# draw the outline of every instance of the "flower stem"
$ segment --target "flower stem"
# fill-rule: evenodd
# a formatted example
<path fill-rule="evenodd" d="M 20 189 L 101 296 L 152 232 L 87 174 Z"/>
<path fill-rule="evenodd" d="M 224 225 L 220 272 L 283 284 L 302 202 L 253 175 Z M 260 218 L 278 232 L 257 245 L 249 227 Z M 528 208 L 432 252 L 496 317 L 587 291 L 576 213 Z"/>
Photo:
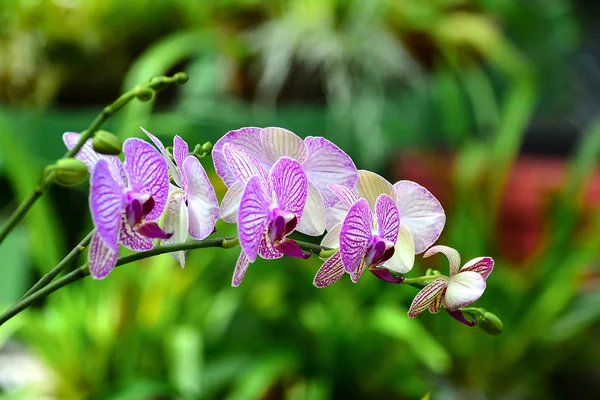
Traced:
<path fill-rule="evenodd" d="M 442 277 L 441 275 L 428 275 L 419 277 L 411 278 L 407 278 L 402 281 L 402 283 L 406 284 L 410 284 L 423 282 L 427 282 Z"/>
<path fill-rule="evenodd" d="M 61 288 L 77 281 L 90 274 L 87 264 L 79 267 L 73 271 L 35 291 L 31 291 L 0 316 L 0 326 L 33 304 L 46 297 L 55 291 Z M 238 237 L 223 237 L 219 238 L 211 238 L 203 240 L 193 240 L 182 243 L 158 246 L 150 250 L 131 254 L 127 256 L 121 257 L 117 260 L 116 266 L 124 265 L 136 261 L 158 255 L 183 250 L 188 250 L 211 247 L 230 248 L 237 246 L 239 243 Z M 298 245 L 304 250 L 317 254 L 325 250 L 330 250 L 321 246 L 305 242 L 297 241 Z M 75 250 L 75 249 L 60 263 L 62 264 Z M 58 264 L 53 270 L 57 270 Z"/>
<path fill-rule="evenodd" d="M 153 78 L 147 83 L 143 85 L 139 85 L 125 93 L 112 103 L 103 109 L 85 131 L 81 133 L 79 140 L 73 148 L 66 152 L 62 158 L 70 158 L 76 155 L 88 139 L 90 139 L 106 120 L 119 111 L 122 107 L 145 91 L 149 90 L 153 92 L 161 91 L 174 84 L 181 84 L 187 82 L 187 75 L 183 73 L 178 73 L 170 77 L 162 76 Z M 55 171 L 51 170 L 43 174 L 39 185 L 37 185 L 30 195 L 22 202 L 0 229 L 0 244 L 6 237 L 25 216 L 29 210 L 46 189 L 54 183 L 55 177 Z"/>

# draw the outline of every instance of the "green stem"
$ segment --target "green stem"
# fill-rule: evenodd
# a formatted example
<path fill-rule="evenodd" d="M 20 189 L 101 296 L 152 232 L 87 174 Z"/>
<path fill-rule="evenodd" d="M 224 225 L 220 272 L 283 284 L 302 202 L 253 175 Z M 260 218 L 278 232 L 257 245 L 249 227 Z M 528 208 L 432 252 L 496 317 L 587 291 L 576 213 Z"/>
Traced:
<path fill-rule="evenodd" d="M 103 109 L 85 131 L 81 133 L 79 140 L 73 148 L 66 152 L 62 158 L 70 158 L 75 156 L 83 146 L 87 140 L 91 138 L 104 122 L 118 111 L 125 105 L 133 99 L 149 91 L 155 92 L 163 90 L 174 84 L 181 84 L 187 82 L 187 75 L 183 73 L 178 73 L 170 77 L 163 76 L 153 78 L 147 83 L 143 85 L 139 85 L 125 93 L 111 104 Z M 49 187 L 54 183 L 56 171 L 52 170 L 47 173 L 43 174 L 40 184 L 36 186 L 32 193 L 20 204 L 0 230 L 0 244 L 6 237 L 25 216 L 29 210 L 37 200 L 45 191 Z"/>
<path fill-rule="evenodd" d="M 428 276 L 424 276 L 412 278 L 407 278 L 401 283 L 408 284 L 419 283 L 423 282 L 427 282 L 442 277 L 441 275 L 426 275 Z"/>
<path fill-rule="evenodd" d="M 238 238 L 234 237 L 225 237 L 223 238 L 213 238 L 202 240 L 196 240 L 175 244 L 159 246 L 147 251 L 135 253 L 127 256 L 121 257 L 117 260 L 116 266 L 124 265 L 136 261 L 158 255 L 183 250 L 188 250 L 211 247 L 230 248 L 237 246 L 239 242 Z M 55 291 L 61 288 L 77 281 L 89 275 L 89 268 L 86 264 L 69 273 L 21 299 L 0 316 L 0 326 L 33 304 L 46 297 Z M 318 255 L 324 250 L 330 250 L 321 246 L 305 242 L 297 241 L 299 246 L 304 250 Z"/>

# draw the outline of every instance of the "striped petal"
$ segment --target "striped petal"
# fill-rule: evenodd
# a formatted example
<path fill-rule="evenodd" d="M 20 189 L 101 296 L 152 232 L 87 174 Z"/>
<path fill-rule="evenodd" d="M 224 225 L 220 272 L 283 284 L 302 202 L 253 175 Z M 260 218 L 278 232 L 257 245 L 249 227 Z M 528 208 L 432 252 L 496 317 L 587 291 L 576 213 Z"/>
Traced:
<path fill-rule="evenodd" d="M 412 303 L 409 309 L 408 314 L 409 318 L 414 318 L 426 309 L 429 308 L 430 304 L 435 301 L 437 296 L 443 293 L 443 290 L 448 286 L 447 278 L 441 277 L 434 280 L 430 283 L 417 294 Z"/>
<path fill-rule="evenodd" d="M 111 171 L 116 181 L 126 182 L 126 175 L 121 161 L 117 156 L 103 155 L 96 152 L 93 148 L 92 143 L 92 139 L 88 139 L 78 152 L 75 158 L 85 163 L 91 175 L 95 166 L 99 160 L 103 159 L 108 162 Z M 78 142 L 81 134 L 73 132 L 67 132 L 63 134 L 63 140 L 66 146 L 70 151 Z"/>
<path fill-rule="evenodd" d="M 231 223 L 237 223 L 237 218 L 239 206 L 244 189 L 244 185 L 238 181 L 231 185 L 226 193 L 221 203 L 219 211 L 219 217 L 226 222 Z"/>
<path fill-rule="evenodd" d="M 180 170 L 183 168 L 183 164 L 184 160 L 188 157 L 189 153 L 189 148 L 187 143 L 178 135 L 175 135 L 173 142 L 173 157 L 177 166 L 178 166 Z"/>
<path fill-rule="evenodd" d="M 250 178 L 243 193 L 238 214 L 238 234 L 241 246 L 246 255 L 251 262 L 255 262 L 257 254 L 259 243 L 263 236 L 268 223 L 270 202 L 259 182 L 259 177 L 255 176 Z"/>
<path fill-rule="evenodd" d="M 182 194 L 176 194 L 171 197 L 166 208 L 164 220 L 164 230 L 168 232 L 173 232 L 171 238 L 161 241 L 165 245 L 187 242 L 188 236 L 188 225 L 189 221 L 188 212 L 188 208 L 186 205 Z M 183 251 L 172 252 L 171 254 L 179 263 L 182 268 L 185 266 L 186 252 L 182 250 Z"/>
<path fill-rule="evenodd" d="M 283 128 L 275 127 L 268 127 L 260 130 L 260 138 L 262 145 L 263 151 L 269 162 L 274 163 L 281 157 L 289 157 L 296 160 L 302 164 L 306 159 L 308 155 L 308 151 L 307 147 L 302 139 L 292 132 Z"/>
<path fill-rule="evenodd" d="M 285 255 L 277 249 L 273 243 L 269 240 L 268 235 L 268 231 L 266 230 L 262 237 L 259 244 L 258 250 L 258 254 L 261 258 L 266 259 L 276 259 L 280 258 Z"/>
<path fill-rule="evenodd" d="M 333 249 L 339 248 L 340 240 L 340 234 L 342 225 L 343 224 L 339 223 L 329 230 L 324 237 L 321 242 L 321 246 Z"/>
<path fill-rule="evenodd" d="M 359 199 L 350 209 L 342 224 L 340 235 L 340 252 L 342 261 L 347 272 L 352 274 L 357 271 L 363 259 L 365 252 L 371 241 L 372 237 L 372 232 L 373 216 L 366 199 Z"/>
<path fill-rule="evenodd" d="M 182 183 L 181 173 L 180 173 L 179 169 L 172 160 L 162 142 L 155 136 L 143 128 L 141 127 L 139 128 L 148 136 L 158 149 L 161 154 L 166 161 L 174 181 L 177 185 L 181 187 Z"/>
<path fill-rule="evenodd" d="M 446 219 L 444 211 L 439 201 L 426 189 L 415 182 L 403 180 L 394 184 L 394 189 L 397 195 L 397 202 L 400 214 L 401 223 L 408 227 L 412 234 L 415 241 L 415 250 L 418 255 L 431 246 L 439 237 L 445 224 Z"/>
<path fill-rule="evenodd" d="M 304 141 L 308 150 L 308 156 L 303 166 L 308 178 L 319 190 L 324 201 L 326 207 L 332 207 L 338 200 L 328 189 L 328 184 L 336 184 L 345 186 L 351 189 L 355 187 L 358 177 L 356 166 L 350 157 L 337 146 L 325 138 L 308 136 Z"/>
<path fill-rule="evenodd" d="M 118 237 L 121 218 L 125 205 L 124 184 L 116 180 L 112 174 L 108 162 L 102 158 L 96 165 L 91 177 L 90 198 L 90 207 L 93 221 L 98 234 L 109 248 L 118 253 Z"/>
<path fill-rule="evenodd" d="M 211 234 L 214 230 L 215 224 L 219 216 L 219 206 L 215 192 L 206 172 L 197 158 L 193 156 L 187 156 L 183 162 L 182 170 L 187 178 L 187 186 L 186 191 L 189 213 L 189 234 L 195 239 L 202 240 Z"/>
<path fill-rule="evenodd" d="M 302 217 L 304 208 L 307 199 L 308 189 L 308 181 L 300 163 L 292 158 L 286 157 L 281 157 L 274 165 L 269 173 L 269 177 L 279 209 L 287 211 L 295 214 L 299 221 Z"/>
<path fill-rule="evenodd" d="M 316 187 L 308 180 L 308 189 L 306 202 L 302 216 L 296 230 L 301 233 L 312 236 L 321 236 L 325 230 L 326 222 L 326 210 L 320 194 Z"/>
<path fill-rule="evenodd" d="M 126 140 L 123 146 L 123 150 L 126 160 L 125 167 L 129 181 L 129 187 L 137 192 L 151 195 L 154 201 L 154 208 L 144 217 L 148 221 L 154 221 L 158 219 L 164 210 L 168 198 L 169 184 L 168 167 L 166 162 L 159 152 L 150 144 L 140 139 L 135 138 L 131 138 Z"/>
<path fill-rule="evenodd" d="M 355 272 L 351 273 L 351 280 L 353 283 L 357 283 L 362 275 L 366 267 L 366 264 L 364 259 L 365 258 L 361 259 L 359 264 L 358 267 Z"/>
<path fill-rule="evenodd" d="M 431 313 L 434 314 L 438 313 L 441 311 L 443 303 L 443 293 L 439 293 L 434 299 L 431 303 L 428 308 Z"/>
<path fill-rule="evenodd" d="M 338 201 L 342 203 L 346 208 L 350 208 L 359 199 L 354 192 L 347 187 L 342 185 L 333 184 L 329 184 L 328 189 L 333 192 L 337 199 L 336 202 Z"/>
<path fill-rule="evenodd" d="M 471 260 L 464 265 L 460 270 L 461 274 L 463 272 L 470 271 L 475 272 L 481 275 L 485 280 L 489 276 L 493 269 L 494 265 L 494 260 L 490 257 L 479 257 Z"/>
<path fill-rule="evenodd" d="M 119 242 L 124 246 L 129 249 L 136 251 L 144 251 L 152 249 L 153 245 L 153 241 L 152 239 L 141 234 L 132 228 L 127 222 L 125 214 L 123 214 L 121 221 L 121 228 L 119 234 Z"/>
<path fill-rule="evenodd" d="M 326 261 L 318 271 L 314 279 L 313 284 L 318 288 L 322 288 L 328 286 L 332 284 L 341 278 L 344 274 L 344 267 L 341 258 L 340 253 L 336 252 Z"/>
<path fill-rule="evenodd" d="M 225 144 L 230 143 L 235 145 L 243 151 L 254 157 L 268 170 L 272 165 L 265 156 L 260 138 L 260 134 L 261 128 L 251 127 L 247 127 L 231 131 L 226 134 L 217 141 L 213 147 L 211 154 L 217 174 L 220 176 L 227 187 L 231 187 L 238 179 L 231 170 L 224 156 L 223 151 Z"/>
<path fill-rule="evenodd" d="M 450 272 L 451 277 L 457 274 L 459 270 L 461 261 L 461 257 L 457 250 L 447 246 L 441 245 L 436 245 L 427 250 L 423 256 L 425 258 L 429 257 L 435 254 L 440 253 L 444 254 L 447 258 L 449 262 Z"/>
<path fill-rule="evenodd" d="M 95 232 L 90 243 L 88 262 L 91 276 L 95 279 L 104 279 L 115 267 L 118 257 L 118 249 L 115 251 L 105 243 L 97 232 Z"/>
<path fill-rule="evenodd" d="M 358 170 L 358 179 L 355 190 L 359 197 L 365 198 L 368 202 L 371 209 L 375 209 L 375 204 L 378 198 L 382 194 L 386 194 L 396 201 L 396 194 L 393 187 L 389 182 L 379 175 L 369 171 L 363 170 Z"/>
<path fill-rule="evenodd" d="M 385 267 L 395 272 L 402 273 L 410 272 L 414 264 L 415 255 L 414 248 L 414 242 L 410 231 L 400 223 L 398 237 L 395 242 L 394 249 L 394 253 L 392 257 L 384 263 Z"/>
<path fill-rule="evenodd" d="M 245 251 L 241 251 L 236 264 L 232 280 L 232 287 L 238 287 L 241 283 L 248 268 L 250 264 L 250 261 L 244 252 Z"/>
<path fill-rule="evenodd" d="M 389 241 L 395 243 L 398 237 L 400 226 L 400 220 L 397 206 L 393 199 L 385 194 L 381 194 L 377 200 L 375 207 L 375 215 L 377 223 L 379 236 L 384 239 Z"/>
<path fill-rule="evenodd" d="M 257 158 L 243 151 L 243 149 L 233 144 L 226 144 L 223 148 L 223 154 L 228 164 L 231 171 L 237 179 L 244 185 L 254 176 L 258 176 L 261 184 L 266 192 L 270 192 L 270 184 L 268 180 L 268 174 Z"/>
<path fill-rule="evenodd" d="M 481 275 L 476 272 L 470 271 L 462 272 L 461 272 L 451 277 L 444 297 L 445 307 L 451 311 L 455 311 L 470 304 L 479 299 L 485 290 L 486 286 L 486 281 Z"/>

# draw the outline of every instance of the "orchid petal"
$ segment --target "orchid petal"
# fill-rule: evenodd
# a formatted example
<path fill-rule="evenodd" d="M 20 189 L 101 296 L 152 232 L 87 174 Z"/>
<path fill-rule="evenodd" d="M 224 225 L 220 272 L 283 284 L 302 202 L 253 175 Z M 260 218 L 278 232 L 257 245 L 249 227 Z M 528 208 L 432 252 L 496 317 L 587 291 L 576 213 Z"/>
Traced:
<path fill-rule="evenodd" d="M 375 215 L 377 222 L 379 236 L 395 244 L 398 238 L 400 226 L 400 220 L 397 206 L 393 199 L 386 194 L 382 194 L 377 199 L 375 207 Z"/>
<path fill-rule="evenodd" d="M 123 146 L 123 151 L 126 158 L 125 168 L 129 179 L 129 185 L 133 190 L 137 192 L 151 195 L 155 203 L 153 209 L 145 216 L 145 220 L 150 221 L 154 221 L 158 219 L 164 210 L 168 198 L 169 184 L 168 167 L 166 161 L 154 147 L 141 139 L 131 138 L 126 140 Z"/>
<path fill-rule="evenodd" d="M 326 208 L 326 229 L 329 230 L 334 226 L 342 222 L 345 218 L 348 212 L 348 208 L 340 202 L 336 204 L 332 207 Z"/>
<path fill-rule="evenodd" d="M 284 239 L 280 243 L 276 245 L 276 249 L 282 253 L 290 257 L 298 258 L 302 259 L 306 259 L 310 257 L 312 253 L 305 253 L 300 247 L 296 241 L 288 239 Z"/>
<path fill-rule="evenodd" d="M 342 225 L 343 224 L 339 223 L 329 230 L 324 237 L 321 242 L 321 246 L 333 249 L 340 247 L 340 234 Z"/>
<path fill-rule="evenodd" d="M 231 223 L 237 223 L 237 218 L 239 206 L 244 189 L 244 185 L 238 181 L 231 185 L 226 193 L 221 203 L 219 211 L 219 217 L 226 222 Z"/>
<path fill-rule="evenodd" d="M 359 199 L 354 192 L 345 186 L 341 185 L 333 184 L 329 184 L 328 189 L 335 194 L 336 198 L 347 208 L 350 208 Z"/>
<path fill-rule="evenodd" d="M 123 214 L 121 221 L 119 235 L 119 241 L 121 244 L 129 249 L 136 251 L 144 251 L 152 249 L 153 245 L 153 240 L 150 238 L 143 235 L 132 228 L 127 222 L 125 214 Z"/>
<path fill-rule="evenodd" d="M 308 155 L 308 149 L 303 140 L 295 134 L 287 129 L 276 127 L 268 127 L 260 130 L 260 138 L 263 150 L 265 155 L 270 162 L 274 163 L 282 157 L 289 157 L 301 163 L 302 164 L 306 159 Z"/>
<path fill-rule="evenodd" d="M 439 237 L 445 224 L 446 219 L 444 211 L 439 201 L 426 189 L 415 182 L 403 180 L 394 184 L 394 188 L 397 195 L 397 202 L 400 214 L 401 222 L 408 227 L 412 234 L 415 241 L 415 248 L 416 254 L 420 254 L 433 244 Z"/>
<path fill-rule="evenodd" d="M 244 252 L 245 251 L 241 251 L 236 264 L 232 280 L 232 287 L 238 287 L 241 283 L 248 268 L 250 264 L 250 261 Z"/>
<path fill-rule="evenodd" d="M 266 192 L 270 192 L 270 185 L 267 172 L 260 163 L 257 158 L 245 152 L 240 148 L 232 144 L 226 144 L 223 148 L 223 154 L 228 164 L 231 171 L 242 184 L 246 184 L 252 176 L 258 176 L 260 179 L 260 183 Z"/>
<path fill-rule="evenodd" d="M 460 310 L 452 311 L 446 309 L 447 313 L 453 317 L 453 318 L 462 323 L 470 327 L 477 325 L 477 321 L 473 320 L 469 320 L 465 318 L 463 314 Z"/>
<path fill-rule="evenodd" d="M 94 232 L 90 244 L 88 262 L 91 276 L 95 279 L 103 279 L 110 273 L 115 266 L 118 258 L 118 248 L 117 251 L 112 249 L 103 241 L 98 232 Z"/>
<path fill-rule="evenodd" d="M 410 232 L 403 224 L 400 224 L 399 231 L 394 247 L 394 253 L 391 258 L 384 263 L 385 267 L 395 272 L 402 273 L 410 272 L 414 264 L 415 253 L 414 252 L 414 241 Z"/>
<path fill-rule="evenodd" d="M 396 202 L 396 194 L 393 187 L 389 182 L 379 175 L 369 171 L 363 170 L 358 170 L 358 180 L 355 187 L 355 191 L 359 197 L 365 198 L 368 202 L 371 209 L 374 209 L 378 197 L 382 194 L 387 194 Z"/>
<path fill-rule="evenodd" d="M 122 182 L 117 181 L 111 173 L 108 161 L 101 159 L 96 165 L 91 177 L 90 200 L 90 207 L 94 224 L 99 235 L 102 239 L 114 252 L 118 252 L 118 235 L 121 218 L 125 204 L 124 186 Z"/>
<path fill-rule="evenodd" d="M 472 271 L 477 273 L 481 275 L 485 280 L 489 276 L 493 269 L 494 265 L 494 260 L 490 257 L 479 257 L 471 260 L 466 263 L 460 270 L 460 272 Z"/>
<path fill-rule="evenodd" d="M 238 234 L 241 246 L 247 256 L 251 262 L 255 261 L 257 254 L 259 244 L 268 224 L 270 199 L 266 195 L 260 184 L 260 179 L 256 176 L 252 176 L 249 180 L 243 193 L 238 214 Z"/>
<path fill-rule="evenodd" d="M 304 207 L 304 211 L 297 227 L 295 230 L 301 233 L 312 236 L 321 236 L 325 230 L 326 220 L 326 210 L 321 196 L 317 188 L 308 180 L 308 186 L 307 199 Z"/>
<path fill-rule="evenodd" d="M 457 274 L 459 270 L 461 262 L 461 257 L 458 251 L 450 247 L 442 245 L 437 245 L 428 249 L 423 256 L 425 258 L 429 257 L 435 254 L 440 253 L 444 254 L 447 258 L 449 262 L 450 272 L 451 277 Z"/>
<path fill-rule="evenodd" d="M 144 133 L 148 136 L 158 149 L 163 157 L 166 161 L 172 177 L 176 184 L 180 186 L 182 185 L 182 179 L 181 174 L 179 169 L 172 160 L 162 142 L 155 136 L 146 130 L 144 128 L 140 127 Z"/>
<path fill-rule="evenodd" d="M 175 135 L 173 142 L 173 157 L 177 166 L 178 166 L 181 171 L 183 168 L 183 164 L 184 160 L 188 157 L 189 153 L 189 149 L 188 145 L 179 135 Z M 182 175 L 182 180 L 185 181 L 185 179 Z"/>
<path fill-rule="evenodd" d="M 318 288 L 322 288 L 328 286 L 332 284 L 341 278 L 344 274 L 344 267 L 341 258 L 340 253 L 336 252 L 327 260 L 325 262 L 318 271 L 314 279 L 313 284 Z"/>
<path fill-rule="evenodd" d="M 414 318 L 430 306 L 431 303 L 435 301 L 437 296 L 443 293 L 443 290 L 448 286 L 447 278 L 441 277 L 436 279 L 431 282 L 424 288 L 418 293 L 412 302 L 408 314 L 409 318 Z"/>
<path fill-rule="evenodd" d="M 258 253 L 262 258 L 267 259 L 276 259 L 280 258 L 285 255 L 276 248 L 274 243 L 269 240 L 268 235 L 268 231 L 265 230 L 263 236 L 260 241 L 258 248 Z"/>
<path fill-rule="evenodd" d="M 384 267 L 378 267 L 374 268 L 370 268 L 369 270 L 378 278 L 387 282 L 398 284 L 403 282 L 405 278 L 403 275 L 400 275 L 396 276 L 391 273 L 391 271 Z"/>
<path fill-rule="evenodd" d="M 324 201 L 326 207 L 332 207 L 338 200 L 328 189 L 327 185 L 332 183 L 342 185 L 352 189 L 355 187 L 358 178 L 356 166 L 350 157 L 337 146 L 325 138 L 308 136 L 304 141 L 308 150 L 308 156 L 303 166 L 308 178 L 319 190 Z"/>
<path fill-rule="evenodd" d="M 219 216 L 219 206 L 215 192 L 206 172 L 197 158 L 193 156 L 187 156 L 183 162 L 182 166 L 182 170 L 187 178 L 187 187 L 185 191 L 187 196 L 189 215 L 189 234 L 195 239 L 202 240 L 211 234 L 214 230 L 215 224 Z"/>
<path fill-rule="evenodd" d="M 223 148 L 225 144 L 230 143 L 235 145 L 248 154 L 256 158 L 268 171 L 273 163 L 269 163 L 264 153 L 260 137 L 261 128 L 252 127 L 248 127 L 237 130 L 230 131 L 217 141 L 213 147 L 211 154 L 217 174 L 220 176 L 227 187 L 231 187 L 238 179 L 231 170 L 227 162 L 223 153 Z"/>
<path fill-rule="evenodd" d="M 342 225 L 340 233 L 340 253 L 346 272 L 351 273 L 356 272 L 364 257 L 364 253 L 369 245 L 372 238 L 372 232 L 373 216 L 366 199 L 359 199 L 350 209 Z"/>
<path fill-rule="evenodd" d="M 354 283 L 358 283 L 359 280 L 366 267 L 366 264 L 364 259 L 365 258 L 361 259 L 359 264 L 358 267 L 355 272 L 351 273 L 351 281 Z"/>
<path fill-rule="evenodd" d="M 442 293 L 439 293 L 430 304 L 428 308 L 431 313 L 434 314 L 438 313 L 441 311 L 443 303 L 443 299 L 444 297 Z"/>
<path fill-rule="evenodd" d="M 293 213 L 300 220 L 302 216 L 307 197 L 308 187 L 308 181 L 300 163 L 288 157 L 281 157 L 274 165 L 269 173 L 269 176 L 279 209 Z"/>
<path fill-rule="evenodd" d="M 188 238 L 188 209 L 183 198 L 183 194 L 176 194 L 171 196 L 165 211 L 164 224 L 164 230 L 174 233 L 169 239 L 163 240 L 162 244 L 166 245 L 186 242 Z M 178 261 L 182 268 L 185 266 L 186 254 L 187 253 L 183 250 L 171 253 L 171 255 Z"/>
<path fill-rule="evenodd" d="M 151 239 L 169 239 L 174 234 L 171 232 L 167 232 L 160 228 L 160 226 L 156 222 L 153 221 L 149 222 L 145 222 L 139 225 L 134 230 L 139 234 Z"/>
<path fill-rule="evenodd" d="M 486 286 L 486 281 L 479 273 L 471 271 L 461 272 L 451 277 L 449 281 L 447 290 L 444 297 L 445 307 L 452 311 L 458 310 L 460 308 L 468 305 L 479 299 L 485 290 Z"/>

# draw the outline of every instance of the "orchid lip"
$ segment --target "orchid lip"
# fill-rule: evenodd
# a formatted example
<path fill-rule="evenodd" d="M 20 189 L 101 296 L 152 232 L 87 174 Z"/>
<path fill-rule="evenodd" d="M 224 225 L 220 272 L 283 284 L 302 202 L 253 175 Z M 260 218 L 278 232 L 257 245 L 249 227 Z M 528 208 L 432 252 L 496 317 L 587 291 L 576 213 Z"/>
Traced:
<path fill-rule="evenodd" d="M 279 241 L 294 230 L 297 224 L 297 218 L 295 214 L 290 212 L 281 210 L 277 208 L 273 208 L 272 211 L 271 221 L 268 228 L 268 236 L 270 241 L 274 243 Z"/>
<path fill-rule="evenodd" d="M 365 262 L 369 268 L 377 267 L 392 257 L 395 251 L 394 244 L 387 240 L 383 239 L 376 235 L 373 239 L 374 244 L 367 250 L 365 257 Z"/>
<path fill-rule="evenodd" d="M 125 209 L 127 222 L 132 228 L 142 222 L 143 217 L 151 212 L 155 205 L 155 201 L 153 197 L 148 194 L 142 194 L 131 191 L 128 191 L 126 194 L 127 203 L 126 210 Z"/>

